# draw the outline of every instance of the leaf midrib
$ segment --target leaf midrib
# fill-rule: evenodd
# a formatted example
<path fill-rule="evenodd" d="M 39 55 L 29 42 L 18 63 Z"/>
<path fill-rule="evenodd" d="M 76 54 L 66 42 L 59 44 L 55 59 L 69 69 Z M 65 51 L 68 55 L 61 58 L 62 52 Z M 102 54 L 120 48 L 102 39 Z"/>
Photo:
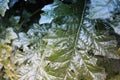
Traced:
<path fill-rule="evenodd" d="M 74 42 L 74 48 L 72 49 L 76 50 L 77 45 L 79 38 L 79 36 L 82 24 L 84 19 L 84 15 L 86 6 L 86 0 L 85 1 L 85 3 L 83 8 L 81 17 L 78 27 L 77 31 Z"/>

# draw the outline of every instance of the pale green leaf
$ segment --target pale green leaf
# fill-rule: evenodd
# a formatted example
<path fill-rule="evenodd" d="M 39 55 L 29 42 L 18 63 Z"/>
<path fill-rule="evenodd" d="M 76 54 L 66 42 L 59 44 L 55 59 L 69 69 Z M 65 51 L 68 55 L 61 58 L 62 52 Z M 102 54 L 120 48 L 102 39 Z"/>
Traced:
<path fill-rule="evenodd" d="M 69 15 L 71 15 L 73 11 L 73 8 L 72 7 L 65 4 L 60 3 L 62 2 L 56 1 L 52 4 L 47 5 L 41 9 L 45 12 L 41 14 L 41 17 L 39 21 L 39 24 L 50 23 L 52 22 L 52 20 L 58 17 Z M 64 11 L 64 12 L 63 13 L 63 11 Z"/>
<path fill-rule="evenodd" d="M 0 0 L 0 13 L 3 17 L 4 16 L 7 9 L 9 9 L 8 4 L 9 0 Z"/>
<path fill-rule="evenodd" d="M 93 19 L 107 19 L 111 17 L 112 16 L 114 15 L 112 14 L 114 11 L 119 5 L 117 4 L 119 4 L 118 0 L 91 0 L 90 14 L 90 18 Z"/>

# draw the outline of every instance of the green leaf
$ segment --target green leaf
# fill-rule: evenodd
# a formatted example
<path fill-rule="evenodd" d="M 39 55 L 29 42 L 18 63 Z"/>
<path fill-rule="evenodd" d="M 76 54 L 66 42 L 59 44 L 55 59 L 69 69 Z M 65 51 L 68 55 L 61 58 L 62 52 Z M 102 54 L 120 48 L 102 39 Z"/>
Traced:
<path fill-rule="evenodd" d="M 70 80 L 75 79 L 79 79 L 78 76 L 82 75 L 83 78 L 81 79 L 99 79 L 97 75 L 98 74 L 102 76 L 100 77 L 104 79 L 102 80 L 104 80 L 105 76 L 103 77 L 101 73 L 99 73 L 103 71 L 103 75 L 104 74 L 104 70 L 103 70 L 96 65 L 96 59 L 91 57 L 91 58 L 87 55 L 86 50 L 87 52 L 87 48 L 84 47 L 84 45 L 81 45 L 82 46 L 83 50 L 77 50 L 77 47 L 80 46 L 80 44 L 84 44 L 88 45 L 86 43 L 82 42 L 79 44 L 77 42 L 76 44 L 76 48 L 75 46 L 75 42 L 76 40 L 75 39 L 76 35 L 70 35 L 68 31 L 70 30 L 71 32 L 78 33 L 73 31 L 75 30 L 77 31 L 74 27 L 72 31 L 72 29 L 69 29 L 68 30 L 67 32 L 66 30 L 66 36 L 65 33 L 62 37 L 62 34 L 56 34 L 59 33 L 60 29 L 59 28 L 55 30 L 54 31 L 56 32 L 51 32 L 52 34 L 49 33 L 49 38 L 48 35 L 43 39 L 48 42 L 48 48 L 47 50 L 51 53 L 46 53 L 51 55 L 46 59 L 51 62 L 50 63 L 47 67 L 46 65 L 46 71 L 53 76 L 55 76 L 59 78 L 60 79 L 65 79 L 70 78 Z M 78 36 L 81 42 L 82 35 L 81 37 L 80 37 Z M 91 75 L 96 75 L 95 77 Z M 60 37 L 55 37 L 55 36 L 59 36 Z M 71 37 L 68 37 L 68 35 L 70 36 Z M 73 72 L 70 71 L 73 70 Z M 83 70 L 85 71 L 80 71 Z M 78 73 L 79 73 L 81 74 L 77 74 Z M 54 34 L 56 35 L 53 35 Z M 50 37 L 51 36 L 53 37 Z M 89 47 L 88 48 L 89 50 Z M 83 75 L 84 74 L 86 75 Z"/>
<path fill-rule="evenodd" d="M 86 1 L 84 2 L 79 4 L 83 8 L 77 8 L 74 6 L 71 7 L 78 10 L 75 11 L 78 11 L 77 14 L 75 13 L 77 12 L 72 12 L 72 14 L 76 14 L 76 15 L 65 15 L 60 18 L 62 20 L 60 21 L 65 21 L 64 25 L 60 24 L 60 25 L 56 23 L 56 25 L 53 21 L 52 27 L 53 28 L 49 29 L 48 35 L 47 35 L 43 38 L 47 43 L 47 47 L 46 47 L 48 51 L 46 51 L 49 56 L 47 58 L 48 62 L 50 61 L 49 65 L 46 66 L 46 72 L 51 75 L 54 76 L 59 79 L 66 79 L 64 80 L 71 79 L 69 80 L 77 79 L 81 79 L 100 80 L 104 80 L 106 77 L 105 73 L 103 68 L 98 67 L 96 63 L 97 61 L 97 59 L 93 57 L 90 57 L 87 53 L 92 47 L 96 49 L 93 50 L 96 50 L 100 54 L 101 51 L 98 51 L 101 48 L 102 50 L 103 48 L 101 47 L 98 48 L 98 46 L 99 42 L 96 40 L 97 36 L 96 38 L 95 26 L 92 26 L 92 22 L 91 24 L 88 20 L 83 17 L 88 15 L 84 13 L 86 9 Z M 59 16 L 58 17 L 59 19 Z M 86 23 L 87 22 L 89 23 Z M 87 24 L 84 24 L 85 23 Z M 90 26 L 87 26 L 88 25 Z M 97 45 L 94 45 L 95 44 Z M 81 76 L 83 77 L 80 77 Z"/>
<path fill-rule="evenodd" d="M 9 0 L 0 0 L 0 13 L 3 17 L 4 16 L 7 9 L 9 9 L 8 4 Z"/>
<path fill-rule="evenodd" d="M 120 24 L 119 11 L 119 0 L 105 0 L 99 1 L 95 0 L 95 1 L 91 0 L 90 2 L 87 0 L 71 0 L 72 4 L 68 4 L 63 1 L 58 0 L 54 0 L 54 3 L 47 5 L 42 9 L 45 12 L 41 14 L 41 18 L 38 23 L 30 23 L 34 25 L 28 26 L 27 23 L 31 14 L 27 12 L 28 10 L 25 8 L 22 13 L 22 18 L 21 16 L 21 12 L 18 12 L 17 16 L 12 16 L 17 14 L 17 11 L 15 8 L 15 14 L 10 14 L 1 19 L 0 24 L 0 58 L 2 66 L 0 66 L 0 77 L 3 76 L 0 80 L 9 79 L 8 76 L 9 76 L 11 80 L 68 80 L 104 80 L 111 79 L 116 78 L 114 79 L 119 79 L 119 61 L 120 57 L 119 55 L 120 41 L 119 28 Z M 37 1 L 33 0 L 25 0 L 29 2 L 26 4 L 36 4 Z M 21 26 L 15 33 L 14 31 L 16 26 Z M 10 25 L 6 26 L 6 22 L 10 23 Z M 26 32 L 22 31 L 21 28 L 25 30 Z M 21 9 L 18 11 L 22 11 Z M 22 5 L 25 7 L 27 6 Z M 29 28 L 26 30 L 24 29 Z M 23 22 L 20 21 L 23 20 Z"/>
<path fill-rule="evenodd" d="M 41 9 L 45 12 L 42 14 L 41 13 L 41 17 L 39 21 L 39 24 L 50 23 L 52 22 L 52 20 L 58 17 L 69 15 L 71 15 L 73 11 L 73 8 L 71 6 L 64 4 L 60 3 L 62 2 L 56 1 L 52 4 L 47 5 Z M 64 11 L 64 12 L 63 13 L 63 11 Z"/>
<path fill-rule="evenodd" d="M 100 1 L 96 0 L 91 0 L 90 14 L 90 18 L 93 19 L 107 19 L 111 17 L 112 16 L 114 15 L 112 14 L 119 5 L 119 1 L 117 0 L 98 0 Z"/>
<path fill-rule="evenodd" d="M 43 54 L 46 44 L 43 40 L 42 41 L 43 34 L 44 36 L 47 31 L 48 26 L 47 28 L 47 26 L 41 26 L 37 24 L 33 24 L 33 26 L 29 29 L 27 33 L 21 32 L 20 32 L 18 36 L 20 37 L 13 41 L 13 44 L 12 44 L 15 50 L 14 53 L 16 54 L 13 56 L 14 62 L 17 66 L 19 66 L 16 71 L 16 75 L 18 76 L 17 79 L 24 80 L 24 79 L 33 80 L 43 80 L 41 79 L 48 80 L 53 80 L 54 78 L 54 76 L 48 75 L 44 69 L 44 68 L 48 63 L 45 59 L 47 55 L 48 54 Z M 16 48 L 17 46 L 17 50 Z"/>
<path fill-rule="evenodd" d="M 8 43 L 12 43 L 10 42 L 18 37 L 16 33 L 14 32 L 13 28 L 7 28 L 6 30 L 7 34 L 6 32 L 6 37 L 5 42 Z"/>
<path fill-rule="evenodd" d="M 59 51 L 58 50 L 53 53 L 49 58 L 48 56 L 48 60 L 52 61 L 53 62 L 63 62 L 67 60 L 70 60 L 72 52 L 71 51 L 70 52 L 68 48 L 68 50 L 66 49 Z"/>

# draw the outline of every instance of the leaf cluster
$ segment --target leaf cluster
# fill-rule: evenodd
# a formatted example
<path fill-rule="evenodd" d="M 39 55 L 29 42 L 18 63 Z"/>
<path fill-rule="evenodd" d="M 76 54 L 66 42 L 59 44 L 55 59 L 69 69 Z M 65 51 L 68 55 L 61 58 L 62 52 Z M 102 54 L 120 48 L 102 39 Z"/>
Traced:
<path fill-rule="evenodd" d="M 33 4 L 37 6 L 37 0 L 27 0 L 23 1 L 15 0 L 0 0 L 0 14 L 4 17 L 0 17 L 0 79 L 15 80 L 119 80 L 120 74 L 119 62 L 120 60 L 120 0 L 70 0 L 72 1 L 66 0 L 55 0 L 49 4 L 50 2 L 46 0 L 40 0 L 43 4 L 41 8 L 39 5 L 39 8 L 31 11 L 28 10 L 30 9 L 24 5 Z M 19 9 L 14 7 L 18 2 L 23 2 L 22 7 Z M 9 10 L 7 10 L 8 8 L 9 6 Z M 35 17 L 37 18 L 32 18 Z"/>

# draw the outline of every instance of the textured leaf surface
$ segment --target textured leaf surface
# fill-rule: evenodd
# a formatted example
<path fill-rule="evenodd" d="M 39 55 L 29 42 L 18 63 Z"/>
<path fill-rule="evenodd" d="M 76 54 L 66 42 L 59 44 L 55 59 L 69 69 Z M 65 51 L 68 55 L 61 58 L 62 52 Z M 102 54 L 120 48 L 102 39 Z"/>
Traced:
<path fill-rule="evenodd" d="M 0 13 L 3 17 L 4 16 L 7 9 L 9 9 L 8 4 L 9 0 L 0 0 Z"/>
<path fill-rule="evenodd" d="M 48 73 L 49 74 L 57 77 L 58 80 L 65 80 L 82 79 L 99 80 L 104 80 L 106 76 L 105 77 L 104 69 L 101 68 L 96 65 L 96 61 L 98 60 L 93 57 L 88 56 L 88 52 L 92 47 L 94 48 L 99 45 L 96 41 L 96 34 L 97 33 L 90 31 L 95 29 L 90 29 L 89 31 L 89 26 L 87 26 L 82 23 L 87 20 L 82 19 L 84 18 L 83 14 L 84 16 L 85 7 L 81 10 L 83 10 L 83 12 L 79 11 L 79 7 L 77 11 L 79 12 L 77 13 L 82 15 L 81 16 L 77 15 L 73 16 L 69 15 L 68 16 L 64 16 L 61 21 L 65 22 L 65 24 L 63 25 L 54 24 L 50 30 L 49 29 L 48 35 L 44 37 L 44 39 L 47 43 L 47 54 L 51 55 L 47 57 L 47 60 L 51 62 L 48 64 L 50 65 L 46 66 L 46 70 Z M 84 3 L 78 4 L 81 5 L 82 7 L 86 5 L 86 3 L 82 2 Z M 75 14 L 75 12 L 73 10 L 71 13 Z M 95 43 L 97 44 L 97 45 L 91 45 Z M 75 6 L 71 6 L 74 7 L 75 10 L 76 8 Z M 93 34 L 95 35 L 90 35 Z M 80 16 L 80 20 L 79 18 Z M 98 50 L 97 48 L 96 50 Z M 98 76 L 99 74 L 99 78 Z M 95 41 L 92 41 L 93 40 Z"/>
<path fill-rule="evenodd" d="M 120 5 L 119 6 L 119 1 L 117 0 L 98 0 L 100 1 L 96 0 L 91 0 L 91 4 L 90 13 L 90 18 L 93 19 L 106 19 L 111 17 L 112 16 L 114 15 L 112 14 L 116 8 L 118 8 Z"/>
<path fill-rule="evenodd" d="M 14 74 L 15 66 L 12 62 L 12 60 L 10 59 L 12 56 L 11 51 L 12 53 L 12 47 L 8 45 L 1 43 L 0 44 L 0 62 L 6 70 L 5 71 L 5 72 L 7 75 L 11 80 L 15 79 L 16 75 Z"/>
<path fill-rule="evenodd" d="M 53 4 L 47 5 L 41 9 L 45 12 L 42 14 L 41 15 L 41 19 L 39 21 L 40 24 L 49 23 L 51 23 L 53 19 L 55 19 L 57 17 L 65 16 L 73 13 L 70 12 L 73 10 L 72 7 L 67 5 L 63 4 L 60 2 L 56 0 Z M 63 12 L 64 11 L 66 12 Z"/>
<path fill-rule="evenodd" d="M 19 33 L 19 38 L 15 40 L 14 39 L 13 46 L 18 48 L 15 52 L 15 56 L 13 57 L 14 59 L 14 63 L 18 64 L 16 65 L 19 66 L 17 70 L 15 71 L 20 73 L 17 74 L 19 80 L 42 80 L 42 79 L 46 80 L 50 80 L 54 79 L 54 77 L 50 75 L 48 75 L 44 69 L 44 68 L 48 63 L 49 62 L 45 61 L 45 55 L 47 54 L 43 54 L 44 50 L 45 47 L 44 47 L 46 43 L 43 41 L 42 41 L 41 37 L 42 39 L 42 34 L 43 36 L 46 32 L 48 27 L 46 26 L 39 26 L 38 24 L 34 24 L 31 29 L 28 30 L 27 34 L 23 32 Z M 40 34 L 37 34 L 38 33 Z"/>
<path fill-rule="evenodd" d="M 119 79 L 120 68 L 119 67 L 120 58 L 119 54 L 120 42 L 119 28 L 120 24 L 119 9 L 119 0 L 101 0 L 103 1 L 91 0 L 90 2 L 87 0 L 80 1 L 82 0 L 54 0 L 53 4 L 45 5 L 42 10 L 45 12 L 41 14 L 41 18 L 38 23 L 29 23 L 34 25 L 29 26 L 23 22 L 22 27 L 20 23 L 22 19 L 27 21 L 31 14 L 25 8 L 22 15 L 15 16 L 13 15 L 9 17 L 8 24 L 10 20 L 11 27 L 7 26 L 3 24 L 4 18 L 1 19 L 0 24 L 0 76 L 0 80 L 8 79 L 15 80 L 115 80 Z M 34 0 L 25 0 L 32 4 L 36 4 Z M 21 28 L 25 30 L 26 31 L 22 31 Z"/>

